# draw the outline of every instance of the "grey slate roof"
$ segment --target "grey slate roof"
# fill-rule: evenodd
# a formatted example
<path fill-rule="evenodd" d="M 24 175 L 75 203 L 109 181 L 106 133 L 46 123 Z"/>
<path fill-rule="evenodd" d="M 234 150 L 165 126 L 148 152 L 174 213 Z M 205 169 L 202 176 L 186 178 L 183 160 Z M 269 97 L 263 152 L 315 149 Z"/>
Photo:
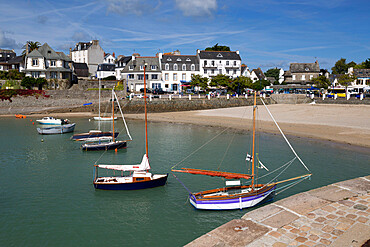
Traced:
<path fill-rule="evenodd" d="M 35 58 L 42 57 L 44 56 L 36 49 L 34 50 L 27 55 L 27 57 Z"/>
<path fill-rule="evenodd" d="M 88 67 L 86 63 L 73 63 L 74 70 L 75 74 L 79 77 L 87 77 L 89 76 L 89 72 Z"/>
<path fill-rule="evenodd" d="M 370 69 L 355 69 L 354 68 L 353 73 L 357 78 L 362 78 L 367 77 L 365 78 L 370 78 Z"/>
<path fill-rule="evenodd" d="M 56 52 L 58 55 L 59 53 L 59 55 L 62 59 L 63 60 L 67 62 L 72 62 L 72 59 L 68 56 L 63 53 L 65 52 Z"/>
<path fill-rule="evenodd" d="M 260 69 L 262 68 L 259 68 L 251 70 L 254 71 L 257 76 L 259 80 L 261 80 L 265 79 L 265 76 L 262 70 Z"/>
<path fill-rule="evenodd" d="M 293 73 L 300 73 L 315 72 L 319 73 L 320 72 L 320 68 L 318 63 L 317 61 L 314 63 L 291 63 L 290 66 L 290 72 Z"/>
<path fill-rule="evenodd" d="M 99 64 L 98 67 L 97 71 L 115 71 L 115 64 Z"/>
<path fill-rule="evenodd" d="M 39 46 L 38 51 L 47 59 L 52 60 L 56 60 L 61 59 L 61 56 L 54 51 L 47 43 L 44 43 L 40 48 Z"/>
<path fill-rule="evenodd" d="M 162 66 L 162 70 L 165 70 L 165 65 L 168 64 L 169 64 L 169 70 L 174 70 L 173 68 L 174 64 L 177 64 L 178 66 L 178 71 L 182 71 L 182 65 L 185 64 L 186 66 L 186 70 L 184 71 L 190 71 L 191 69 L 191 65 L 194 64 L 195 66 L 195 71 L 199 71 L 199 60 L 198 60 L 196 55 L 163 55 L 161 60 Z"/>
<path fill-rule="evenodd" d="M 119 68 L 125 67 L 125 65 L 133 58 L 130 56 L 126 56 L 128 57 L 122 57 L 118 60 L 116 62 L 116 67 Z M 124 66 L 121 66 L 122 63 Z"/>
<path fill-rule="evenodd" d="M 22 55 L 18 56 L 17 56 L 11 59 L 10 59 L 8 63 L 11 64 L 15 64 L 24 63 L 24 60 Z"/>
<path fill-rule="evenodd" d="M 140 70 L 140 66 L 143 65 L 144 65 L 144 60 L 148 65 L 146 72 L 161 72 L 161 70 L 158 57 L 135 57 L 135 60 L 130 60 L 122 71 L 130 73 L 131 72 L 143 72 L 143 70 Z M 151 67 L 153 65 L 157 66 L 156 67 L 156 69 L 152 70 Z M 130 66 L 134 66 L 133 69 L 134 70 L 129 70 Z"/>
<path fill-rule="evenodd" d="M 227 60 L 241 60 L 240 55 L 236 53 L 238 52 L 232 51 L 200 51 L 199 56 L 202 59 L 210 59 Z"/>
<path fill-rule="evenodd" d="M 2 56 L 0 58 L 0 62 L 6 62 L 10 60 L 15 57 L 16 57 L 16 53 L 11 50 L 8 50 L 0 49 L 0 54 L 2 54 Z"/>
<path fill-rule="evenodd" d="M 87 50 L 92 44 L 92 42 L 80 42 L 76 44 L 74 49 L 73 50 L 73 51 L 82 50 Z"/>

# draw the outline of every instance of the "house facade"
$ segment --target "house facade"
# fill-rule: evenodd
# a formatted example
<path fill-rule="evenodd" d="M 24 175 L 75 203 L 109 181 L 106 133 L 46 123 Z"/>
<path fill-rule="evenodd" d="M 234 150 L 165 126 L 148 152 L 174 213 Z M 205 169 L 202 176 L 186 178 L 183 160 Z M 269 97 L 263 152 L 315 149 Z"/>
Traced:
<path fill-rule="evenodd" d="M 70 48 L 70 56 L 73 62 L 80 63 L 86 63 L 89 69 L 89 72 L 90 76 L 96 76 L 96 72 L 99 64 L 102 64 L 104 61 L 104 52 L 100 45 L 98 40 L 93 40 L 89 42 L 80 42 L 76 44 L 74 49 Z"/>
<path fill-rule="evenodd" d="M 109 53 L 108 53 L 106 54 L 105 54 L 103 62 L 105 64 L 115 64 L 116 59 L 113 52 L 113 55 Z"/>
<path fill-rule="evenodd" d="M 211 78 L 219 74 L 223 74 L 228 76 L 231 78 L 235 78 L 241 75 L 241 58 L 238 51 L 203 51 L 197 50 L 197 56 L 199 60 L 200 68 L 200 74 L 205 77 Z"/>
<path fill-rule="evenodd" d="M 267 80 L 267 79 L 263 72 L 261 68 L 256 68 L 258 69 L 253 69 L 250 75 L 250 77 L 254 83 L 255 82 L 261 80 Z"/>
<path fill-rule="evenodd" d="M 162 82 L 161 87 L 164 91 L 175 92 L 180 92 L 183 85 L 189 85 L 193 75 L 200 75 L 199 58 L 195 55 L 164 54 L 160 53 L 158 54 L 161 66 L 162 74 Z"/>
<path fill-rule="evenodd" d="M 9 60 L 10 61 L 16 57 L 16 53 L 12 50 L 0 49 L 0 71 L 7 71 L 12 69 L 11 65 L 9 64 Z"/>
<path fill-rule="evenodd" d="M 127 80 L 129 78 L 124 77 L 122 73 L 124 68 L 125 68 L 127 64 L 132 58 L 131 56 L 119 56 L 117 60 L 116 59 L 115 67 L 115 71 L 116 79 L 118 80 L 122 80 L 126 79 Z M 127 74 L 126 75 L 127 77 Z"/>
<path fill-rule="evenodd" d="M 309 83 L 311 79 L 318 77 L 320 73 L 320 69 L 318 61 L 314 62 L 316 63 L 291 63 L 290 66 L 290 70 L 285 72 L 284 74 L 285 82 L 288 84 L 300 84 L 305 85 Z"/>
<path fill-rule="evenodd" d="M 97 73 L 97 77 L 98 79 L 102 79 L 111 76 L 116 76 L 115 65 L 116 64 L 111 64 L 103 63 L 98 65 Z"/>
<path fill-rule="evenodd" d="M 26 56 L 25 61 L 25 70 L 26 76 L 37 78 L 41 77 L 47 79 L 65 79 L 70 81 L 72 77 L 72 72 L 71 68 L 72 60 L 62 52 L 56 52 L 46 43 L 39 48 L 34 50 Z"/>
<path fill-rule="evenodd" d="M 363 86 L 370 85 L 370 69 L 355 69 L 351 67 L 351 68 L 348 69 L 348 73 L 353 75 L 357 78 L 352 84 L 352 86 Z"/>
<path fill-rule="evenodd" d="M 162 75 L 161 71 L 159 58 L 157 56 L 153 57 L 132 56 L 131 59 L 121 71 L 121 76 L 123 79 L 127 79 L 127 84 L 128 90 L 133 91 L 140 91 L 140 89 L 144 88 L 144 64 L 147 64 L 146 71 L 146 80 L 147 88 L 162 88 Z"/>

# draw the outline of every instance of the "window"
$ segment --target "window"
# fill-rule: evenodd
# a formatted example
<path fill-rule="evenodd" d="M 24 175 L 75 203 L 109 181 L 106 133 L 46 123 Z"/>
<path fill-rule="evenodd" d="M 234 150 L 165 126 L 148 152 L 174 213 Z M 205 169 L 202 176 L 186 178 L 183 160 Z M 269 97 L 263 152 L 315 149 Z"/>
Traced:
<path fill-rule="evenodd" d="M 177 81 L 177 73 L 174 73 L 173 76 L 173 80 L 176 81 Z"/>
<path fill-rule="evenodd" d="M 141 65 L 140 68 L 140 70 L 144 70 L 144 65 Z"/>
<path fill-rule="evenodd" d="M 165 70 L 169 70 L 169 64 L 167 64 L 169 63 L 165 64 Z"/>
<path fill-rule="evenodd" d="M 305 80 L 305 75 L 302 75 L 301 80 Z"/>
<path fill-rule="evenodd" d="M 186 81 L 186 74 L 184 72 L 182 75 L 182 80 L 185 81 Z"/>
<path fill-rule="evenodd" d="M 55 60 L 51 60 L 50 62 L 50 66 L 55 67 L 56 65 L 56 61 Z"/>
<path fill-rule="evenodd" d="M 182 70 L 185 71 L 186 69 L 186 64 L 183 64 L 182 66 Z"/>
<path fill-rule="evenodd" d="M 173 65 L 173 70 L 178 70 L 178 65 L 176 64 Z"/>
<path fill-rule="evenodd" d="M 181 61 L 181 58 L 177 58 L 177 61 Z"/>
<path fill-rule="evenodd" d="M 219 69 L 219 74 L 222 74 L 222 69 Z"/>
<path fill-rule="evenodd" d="M 204 63 L 204 66 L 207 66 L 207 61 L 205 59 Z"/>
<path fill-rule="evenodd" d="M 38 59 L 32 59 L 32 65 L 34 66 L 38 66 Z"/>
<path fill-rule="evenodd" d="M 129 67 L 129 70 L 133 70 L 134 68 L 133 64 L 132 66 L 131 64 Z"/>
<path fill-rule="evenodd" d="M 214 69 L 212 69 L 211 72 L 211 74 L 214 74 Z"/>
<path fill-rule="evenodd" d="M 229 61 L 226 61 L 226 65 L 228 66 L 229 65 Z"/>
<path fill-rule="evenodd" d="M 151 65 L 151 70 L 156 70 L 157 68 L 157 66 L 155 65 Z"/>
<path fill-rule="evenodd" d="M 169 74 L 167 72 L 165 75 L 165 81 L 168 81 L 169 79 Z"/>
<path fill-rule="evenodd" d="M 236 60 L 235 62 L 234 60 L 234 66 L 238 65 L 237 64 Z"/>
<path fill-rule="evenodd" d="M 128 77 L 128 79 L 134 79 L 134 74 L 129 74 Z"/>
<path fill-rule="evenodd" d="M 152 83 L 152 88 L 154 89 L 161 88 L 161 83 Z"/>
<path fill-rule="evenodd" d="M 156 74 L 152 74 L 151 78 L 154 80 L 157 80 L 158 79 L 158 75 Z"/>
<path fill-rule="evenodd" d="M 236 74 L 237 70 L 234 70 L 233 73 Z"/>
<path fill-rule="evenodd" d="M 215 61 L 213 61 L 211 63 L 213 67 L 215 65 Z"/>
<path fill-rule="evenodd" d="M 191 61 L 191 59 L 189 58 L 187 58 L 186 61 Z M 176 83 L 175 85 L 177 85 Z"/>
<path fill-rule="evenodd" d="M 191 66 L 191 71 L 194 71 L 195 69 L 195 65 L 193 63 Z"/>
<path fill-rule="evenodd" d="M 217 56 L 218 57 L 223 57 L 222 54 L 219 53 Z"/>
<path fill-rule="evenodd" d="M 165 88 L 169 88 L 169 84 L 165 84 Z"/>
<path fill-rule="evenodd" d="M 172 61 L 172 59 L 171 58 L 167 58 L 167 61 Z"/>
<path fill-rule="evenodd" d="M 139 80 L 144 80 L 144 75 L 143 74 L 139 74 L 137 75 L 138 79 Z"/>
<path fill-rule="evenodd" d="M 296 75 L 292 75 L 292 80 L 296 80 Z"/>
<path fill-rule="evenodd" d="M 229 74 L 229 69 L 226 69 L 226 74 Z"/>
<path fill-rule="evenodd" d="M 207 69 L 204 69 L 204 74 L 207 74 Z"/>
<path fill-rule="evenodd" d="M 59 78 L 57 76 L 57 72 L 52 72 L 54 71 L 50 72 L 50 78 L 55 79 Z"/>
<path fill-rule="evenodd" d="M 39 78 L 40 76 L 40 72 L 32 72 L 31 74 L 33 78 Z"/>
<path fill-rule="evenodd" d="M 313 75 L 310 75 L 310 81 L 313 77 Z"/>

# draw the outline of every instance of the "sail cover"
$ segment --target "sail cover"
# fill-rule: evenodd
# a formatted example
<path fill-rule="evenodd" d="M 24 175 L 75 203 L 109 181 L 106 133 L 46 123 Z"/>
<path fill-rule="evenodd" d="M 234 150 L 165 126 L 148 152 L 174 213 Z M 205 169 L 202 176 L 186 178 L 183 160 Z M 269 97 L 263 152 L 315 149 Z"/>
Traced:
<path fill-rule="evenodd" d="M 122 171 L 145 171 L 150 169 L 150 166 L 149 161 L 145 153 L 144 155 L 141 164 L 133 165 L 106 165 L 102 164 L 96 165 L 100 168 L 115 170 Z"/>
<path fill-rule="evenodd" d="M 185 168 L 181 168 L 181 170 L 173 170 L 171 171 L 177 172 L 188 173 L 192 174 L 205 175 L 210 176 L 223 177 L 227 179 L 238 179 L 242 178 L 246 179 L 250 179 L 252 176 L 247 174 L 233 173 L 229 172 L 215 171 L 205 170 L 197 169 Z"/>

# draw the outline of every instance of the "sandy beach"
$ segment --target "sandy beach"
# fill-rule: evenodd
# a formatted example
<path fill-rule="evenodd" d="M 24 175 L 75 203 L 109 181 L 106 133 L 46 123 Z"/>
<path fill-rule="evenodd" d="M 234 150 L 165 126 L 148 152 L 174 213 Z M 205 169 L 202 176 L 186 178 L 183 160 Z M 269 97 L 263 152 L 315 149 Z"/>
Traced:
<path fill-rule="evenodd" d="M 312 105 L 308 104 L 276 104 L 268 106 L 271 112 L 285 134 L 290 135 L 326 140 L 365 147 L 370 147 L 370 105 L 350 105 L 316 104 Z M 149 113 L 148 118 L 149 121 L 200 125 L 214 127 L 230 128 L 248 131 L 252 129 L 252 106 L 225 108 L 216 109 L 179 112 Z M 260 131 L 271 133 L 278 133 L 278 130 L 266 111 L 263 106 L 259 106 L 257 128 Z M 66 118 L 81 117 L 91 117 L 94 115 L 90 112 L 83 112 L 79 113 L 52 113 L 54 117 Z M 126 114 L 125 118 L 140 120 L 144 118 L 144 114 Z M 44 116 L 46 114 L 32 114 L 32 118 Z M 3 115 L 3 117 L 14 117 L 14 115 Z"/>
<path fill-rule="evenodd" d="M 313 105 L 305 104 L 294 105 L 282 104 L 268 105 L 271 112 L 285 134 L 290 135 L 326 140 L 342 143 L 366 147 L 370 147 L 370 106 L 366 105 L 327 105 L 317 104 Z M 246 107 L 224 108 L 219 109 L 179 112 L 154 113 L 148 114 L 148 121 L 178 123 L 222 127 L 228 127 L 241 130 L 251 130 L 252 126 L 252 105 Z M 262 105 L 257 107 L 259 107 L 257 130 L 270 133 L 278 133 L 278 130 Z M 143 114 L 128 114 L 127 119 L 143 119 Z"/>

